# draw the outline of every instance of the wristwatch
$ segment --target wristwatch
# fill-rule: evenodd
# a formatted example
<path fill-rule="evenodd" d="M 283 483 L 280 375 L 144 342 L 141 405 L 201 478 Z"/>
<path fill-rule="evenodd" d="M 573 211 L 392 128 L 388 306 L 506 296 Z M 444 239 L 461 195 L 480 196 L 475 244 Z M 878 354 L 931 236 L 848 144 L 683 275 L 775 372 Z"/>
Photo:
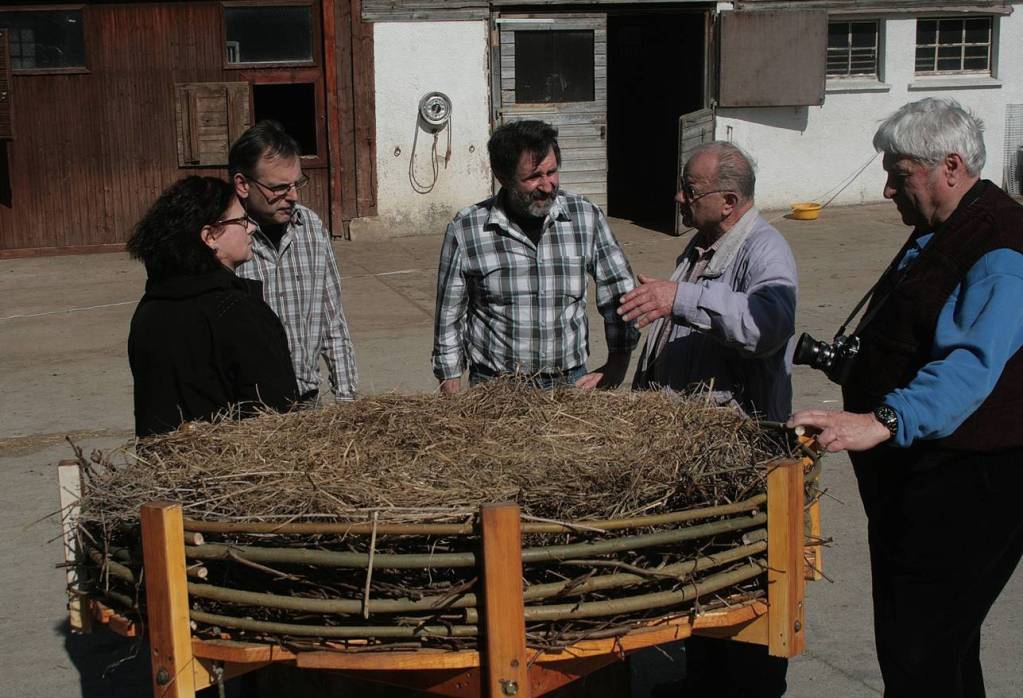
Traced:
<path fill-rule="evenodd" d="M 873 414 L 878 421 L 888 429 L 892 438 L 895 438 L 898 430 L 899 422 L 898 415 L 895 410 L 886 404 L 881 404 L 873 410 Z"/>

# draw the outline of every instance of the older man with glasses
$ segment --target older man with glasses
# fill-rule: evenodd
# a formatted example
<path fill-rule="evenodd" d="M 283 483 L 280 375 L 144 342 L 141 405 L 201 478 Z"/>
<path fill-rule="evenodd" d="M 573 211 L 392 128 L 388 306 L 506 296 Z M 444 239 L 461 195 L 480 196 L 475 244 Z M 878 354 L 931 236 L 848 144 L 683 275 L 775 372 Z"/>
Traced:
<path fill-rule="evenodd" d="M 328 366 L 331 390 L 336 400 L 352 400 L 357 386 L 357 373 L 353 348 L 342 304 L 340 272 L 330 243 L 330 237 L 317 214 L 299 203 L 299 191 L 308 184 L 309 178 L 302 173 L 299 144 L 275 121 L 262 121 L 246 131 L 232 146 L 229 155 L 229 171 L 237 194 L 247 213 L 259 225 L 253 236 L 253 258 L 237 269 L 237 275 L 262 282 L 266 301 L 280 318 L 285 327 L 301 398 L 306 404 L 316 404 L 319 398 L 320 376 L 319 364 L 321 355 Z"/>
<path fill-rule="evenodd" d="M 796 264 L 786 241 L 758 212 L 754 205 L 755 174 L 751 159 L 733 144 L 717 142 L 700 146 L 687 161 L 678 195 L 685 224 L 698 229 L 681 255 L 670 281 L 639 275 L 641 285 L 623 297 L 618 313 L 642 327 L 652 323 L 634 380 L 635 389 L 662 388 L 678 392 L 709 389 L 716 403 L 736 405 L 752 416 L 784 421 L 791 411 L 791 354 L 786 348 L 794 333 L 797 286 Z M 686 695 L 780 696 L 785 692 L 786 660 L 767 656 L 763 647 L 730 641 L 696 638 L 687 645 L 690 669 Z"/>

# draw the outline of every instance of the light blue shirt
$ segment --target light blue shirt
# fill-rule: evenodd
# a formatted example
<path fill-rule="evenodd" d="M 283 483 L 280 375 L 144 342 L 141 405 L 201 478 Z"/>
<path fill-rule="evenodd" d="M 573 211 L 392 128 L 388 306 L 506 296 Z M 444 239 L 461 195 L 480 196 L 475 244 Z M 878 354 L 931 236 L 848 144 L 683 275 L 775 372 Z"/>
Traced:
<path fill-rule="evenodd" d="M 883 399 L 899 415 L 899 425 L 893 444 L 904 448 L 917 440 L 942 438 L 954 432 L 989 396 L 999 379 L 1006 363 L 1023 345 L 1023 254 L 1004 247 L 987 253 L 972 266 L 961 283 L 953 290 L 938 317 L 930 362 L 923 367 L 906 387 L 894 390 Z M 900 270 L 917 257 L 934 235 L 929 233 L 919 237 L 899 262 Z"/>

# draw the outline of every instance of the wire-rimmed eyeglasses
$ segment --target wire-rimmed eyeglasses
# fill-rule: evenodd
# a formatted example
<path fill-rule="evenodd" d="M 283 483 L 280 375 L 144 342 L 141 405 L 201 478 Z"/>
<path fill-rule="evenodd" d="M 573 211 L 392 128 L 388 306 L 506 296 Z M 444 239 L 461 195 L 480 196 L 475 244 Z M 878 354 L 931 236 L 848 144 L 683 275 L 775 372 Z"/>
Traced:
<path fill-rule="evenodd" d="M 268 204 L 274 204 L 285 198 L 292 189 L 297 191 L 307 186 L 310 180 L 308 176 L 303 174 L 298 180 L 290 183 L 271 186 L 263 183 L 253 178 L 249 177 L 245 178 L 258 186 L 266 199 Z"/>
<path fill-rule="evenodd" d="M 680 190 L 687 202 L 692 203 L 708 195 L 716 193 L 734 193 L 734 190 L 728 189 L 713 190 L 705 192 L 697 192 L 690 183 L 682 183 Z"/>

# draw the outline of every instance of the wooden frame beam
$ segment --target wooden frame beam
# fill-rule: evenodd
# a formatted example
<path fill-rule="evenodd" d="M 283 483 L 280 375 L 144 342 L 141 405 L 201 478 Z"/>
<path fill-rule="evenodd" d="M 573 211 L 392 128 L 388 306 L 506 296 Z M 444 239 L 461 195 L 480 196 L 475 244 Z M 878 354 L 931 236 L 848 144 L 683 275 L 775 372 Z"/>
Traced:
<path fill-rule="evenodd" d="M 194 698 L 195 692 L 194 660 L 192 648 L 183 535 L 183 517 L 180 505 L 162 502 L 143 505 L 140 512 L 145 576 L 148 628 L 151 655 L 154 698 Z"/>
<path fill-rule="evenodd" d="M 767 477 L 768 501 L 768 651 L 772 656 L 791 657 L 805 650 L 804 613 L 805 569 L 804 546 L 804 491 L 803 462 L 793 460 L 775 462 L 770 467 Z"/>
<path fill-rule="evenodd" d="M 514 503 L 481 506 L 481 532 L 483 555 L 484 603 L 484 621 L 486 630 L 484 639 L 485 695 L 494 698 L 513 695 L 528 698 L 531 694 L 526 650 L 521 549 L 520 510 Z"/>

